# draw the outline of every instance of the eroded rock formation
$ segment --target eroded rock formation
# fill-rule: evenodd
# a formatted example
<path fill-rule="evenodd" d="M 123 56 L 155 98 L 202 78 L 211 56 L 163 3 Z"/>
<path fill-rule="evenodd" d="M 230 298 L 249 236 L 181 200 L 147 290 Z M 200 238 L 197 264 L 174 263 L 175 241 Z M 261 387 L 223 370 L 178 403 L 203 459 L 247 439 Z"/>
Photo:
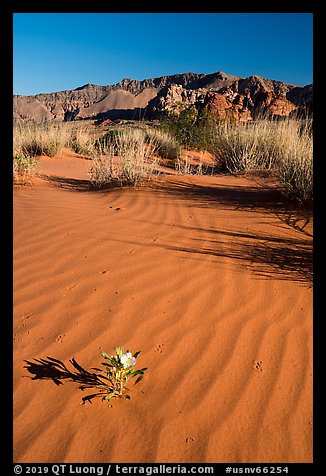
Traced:
<path fill-rule="evenodd" d="M 207 74 L 186 73 L 147 79 L 140 81 L 127 78 L 113 85 L 105 86 L 87 84 L 74 90 L 70 90 L 32 96 L 14 96 L 13 104 L 14 120 L 31 120 L 37 122 L 56 120 L 66 121 L 71 120 L 93 119 L 100 120 L 122 118 L 132 118 L 137 119 L 146 118 L 155 119 L 163 112 L 177 111 L 178 107 L 193 105 L 198 111 L 205 107 L 207 112 L 219 118 L 231 117 L 236 121 L 246 121 L 261 113 L 266 115 L 284 117 L 299 111 L 312 112 L 312 85 L 301 87 L 278 81 L 266 79 L 255 75 L 247 78 L 242 78 L 220 72 Z"/>

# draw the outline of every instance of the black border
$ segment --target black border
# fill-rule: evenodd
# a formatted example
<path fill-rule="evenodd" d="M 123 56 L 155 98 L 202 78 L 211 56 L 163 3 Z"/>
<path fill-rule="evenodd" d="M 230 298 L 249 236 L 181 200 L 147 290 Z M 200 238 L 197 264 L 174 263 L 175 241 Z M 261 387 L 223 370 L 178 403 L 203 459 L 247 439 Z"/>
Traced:
<path fill-rule="evenodd" d="M 100 3 L 92 10 L 80 8 L 86 3 L 76 2 L 74 6 L 58 0 L 50 4 L 36 4 L 31 2 L 13 1 L 9 7 L 1 3 L 0 44 L 2 48 L 1 75 L 1 112 L 3 117 L 1 138 L 3 155 L 1 168 L 5 173 L 5 180 L 1 183 L 0 191 L 3 196 L 1 202 L 4 212 L 2 216 L 1 250 L 4 254 L 5 270 L 1 296 L 5 298 L 2 305 L 4 329 L 0 336 L 4 339 L 0 346 L 2 354 L 1 359 L 2 388 L 0 430 L 3 437 L 0 449 L 0 467 L 5 469 L 3 474 L 13 474 L 13 377 L 12 373 L 13 363 L 12 323 L 13 293 L 13 270 L 12 266 L 13 246 L 13 188 L 11 163 L 12 145 L 12 106 L 13 84 L 13 13 L 170 13 L 314 13 L 314 19 L 314 287 L 313 291 L 314 301 L 314 463 L 310 464 L 281 464 L 289 467 L 289 474 L 295 474 L 302 469 L 307 470 L 308 474 L 320 474 L 323 464 L 322 428 L 321 423 L 322 391 L 323 386 L 321 372 L 322 366 L 319 360 L 322 335 L 322 318 L 319 308 L 322 286 L 322 241 L 321 228 L 323 207 L 320 192 L 323 185 L 321 142 L 322 129 L 319 119 L 322 113 L 320 100 L 322 83 L 321 64 L 318 60 L 321 49 L 319 36 L 323 28 L 320 1 L 268 0 L 261 1 L 237 0 L 230 2 L 226 0 L 222 3 L 209 6 L 204 10 L 199 11 L 189 8 L 189 3 L 183 2 L 170 8 L 168 4 L 159 4 L 159 10 L 155 11 L 155 5 L 142 2 L 140 11 L 115 9 L 113 4 L 107 11 L 100 7 L 104 5 Z M 217 464 L 202 463 L 207 466 L 214 466 L 216 474 L 225 474 L 226 463 Z M 260 464 L 241 464 L 229 463 L 233 467 L 255 467 Z M 278 464 L 262 463 L 261 466 L 270 466 Z M 34 464 L 34 466 L 47 466 L 44 464 Z M 152 463 L 144 466 L 156 466 Z"/>

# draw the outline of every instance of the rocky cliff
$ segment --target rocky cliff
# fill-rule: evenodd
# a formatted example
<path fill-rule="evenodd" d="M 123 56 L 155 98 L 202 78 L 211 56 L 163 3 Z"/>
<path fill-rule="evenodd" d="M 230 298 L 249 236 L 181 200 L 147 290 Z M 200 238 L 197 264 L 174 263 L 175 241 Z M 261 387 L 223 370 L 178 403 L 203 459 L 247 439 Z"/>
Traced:
<path fill-rule="evenodd" d="M 208 112 L 218 117 L 232 116 L 236 121 L 246 121 L 252 118 L 258 112 L 275 116 L 287 116 L 297 111 L 306 110 L 312 112 L 312 85 L 302 87 L 289 84 L 256 76 L 244 78 L 219 72 L 208 74 L 186 73 L 147 79 L 140 81 L 127 78 L 113 85 L 101 86 L 90 84 L 71 90 L 31 96 L 14 96 L 13 103 L 14 120 L 31 120 L 37 122 L 56 120 L 66 121 L 71 120 L 121 118 L 155 118 L 161 113 L 175 108 L 179 105 L 192 105 L 198 109 L 206 108 Z"/>

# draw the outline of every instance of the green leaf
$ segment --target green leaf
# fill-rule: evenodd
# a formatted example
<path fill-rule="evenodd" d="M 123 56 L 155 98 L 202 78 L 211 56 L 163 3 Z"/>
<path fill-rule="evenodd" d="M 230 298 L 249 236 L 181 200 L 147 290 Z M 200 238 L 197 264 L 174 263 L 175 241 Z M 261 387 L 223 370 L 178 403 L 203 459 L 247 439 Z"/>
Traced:
<path fill-rule="evenodd" d="M 131 398 L 128 394 L 124 396 L 124 398 L 130 400 L 130 398 Z"/>
<path fill-rule="evenodd" d="M 135 358 L 139 357 L 138 356 L 141 352 L 142 351 L 137 351 L 134 355 Z"/>
<path fill-rule="evenodd" d="M 124 374 L 123 375 L 128 378 L 133 374 L 134 370 L 133 368 L 129 368 L 129 369 L 124 370 Z"/>
<path fill-rule="evenodd" d="M 104 399 L 101 400 L 110 400 L 114 395 L 115 394 L 111 393 L 109 394 L 102 398 Z"/>
<path fill-rule="evenodd" d="M 108 356 L 105 358 L 108 360 L 111 367 L 117 367 L 122 364 L 120 364 L 120 363 L 115 357 L 111 356 L 112 357 Z M 102 363 L 102 365 L 107 366 L 108 366 L 108 362 L 104 363 Z"/>
<path fill-rule="evenodd" d="M 113 365 L 113 366 L 118 368 L 121 367 L 122 364 L 121 363 L 119 359 L 115 356 L 114 355 L 111 359 L 111 361 Z"/>
<path fill-rule="evenodd" d="M 132 374 L 132 377 L 134 377 L 138 375 L 143 374 L 143 371 L 141 370 L 136 370 L 138 371 L 134 371 Z"/>
<path fill-rule="evenodd" d="M 140 375 L 137 379 L 134 384 L 135 385 L 139 382 L 144 378 L 144 375 Z"/>

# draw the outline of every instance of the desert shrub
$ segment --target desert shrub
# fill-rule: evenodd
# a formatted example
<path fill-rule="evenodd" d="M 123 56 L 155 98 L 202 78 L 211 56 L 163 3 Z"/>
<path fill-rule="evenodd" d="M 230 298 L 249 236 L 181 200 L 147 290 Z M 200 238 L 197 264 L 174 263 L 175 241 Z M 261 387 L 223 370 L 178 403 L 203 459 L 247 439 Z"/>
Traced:
<path fill-rule="evenodd" d="M 33 170 L 37 165 L 37 161 L 29 156 L 21 153 L 16 153 L 13 157 L 13 172 L 14 182 L 21 178 L 24 184 L 28 178 L 32 175 Z"/>
<path fill-rule="evenodd" d="M 174 160 L 180 157 L 181 150 L 180 145 L 174 136 L 169 132 L 165 131 L 160 128 L 147 127 L 146 132 L 145 139 L 147 143 L 151 143 L 154 149 L 154 153 L 160 156 L 160 157 Z"/>
<path fill-rule="evenodd" d="M 311 157 L 300 155 L 299 157 L 289 156 L 282 164 L 278 173 L 278 177 L 280 181 L 284 186 L 284 192 L 288 197 L 302 202 L 312 200 L 313 196 L 313 181 Z"/>
<path fill-rule="evenodd" d="M 284 130 L 280 130 L 280 136 L 283 137 L 283 153 L 282 160 L 277 171 L 278 180 L 284 185 L 284 193 L 291 198 L 301 202 L 313 200 L 313 151 L 312 122 L 308 118 L 300 121 L 289 121 L 288 125 L 284 125 Z"/>
<path fill-rule="evenodd" d="M 185 147 L 200 150 L 211 150 L 214 139 L 213 129 L 222 121 L 215 118 L 204 109 L 198 112 L 194 106 L 188 106 L 182 108 L 179 112 L 165 112 L 161 118 L 161 127 L 173 135 L 176 140 Z"/>
<path fill-rule="evenodd" d="M 269 171 L 275 175 L 283 186 L 284 194 L 300 201 L 312 199 L 312 173 L 313 145 L 311 119 L 304 119 L 294 118 L 275 121 L 263 117 L 245 124 L 234 125 L 226 123 L 215 128 L 214 133 L 214 152 L 218 166 L 231 173 L 261 171 Z"/>
<path fill-rule="evenodd" d="M 140 129 L 131 129 L 122 132 L 121 134 L 116 136 L 116 147 L 117 147 L 122 176 L 122 180 L 130 184 L 134 184 L 135 185 L 141 181 L 148 179 L 155 173 L 156 161 L 153 157 L 151 152 L 153 148 L 151 143 L 145 143 L 145 132 Z"/>
<path fill-rule="evenodd" d="M 98 141 L 97 146 L 97 157 L 95 157 L 93 165 L 90 170 L 90 178 L 92 183 L 96 186 L 102 186 L 114 182 L 120 182 L 120 184 L 131 184 L 136 185 L 140 182 L 151 178 L 156 172 L 156 160 L 152 155 L 153 147 L 151 143 L 145 143 L 145 131 L 141 129 L 126 129 L 107 136 L 110 140 Z M 116 156 L 114 163 L 113 156 Z"/>
<path fill-rule="evenodd" d="M 90 179 L 93 186 L 97 187 L 101 187 L 119 180 L 119 177 L 117 173 L 115 173 L 113 166 L 113 159 L 112 154 L 108 155 L 100 155 L 93 158 L 93 164 L 89 172 Z"/>
<path fill-rule="evenodd" d="M 203 175 L 205 172 L 202 163 L 196 164 L 192 164 L 187 158 L 182 160 L 180 157 L 176 162 L 175 164 L 175 168 L 180 175 Z"/>
<path fill-rule="evenodd" d="M 71 148 L 74 152 L 88 156 L 90 156 L 93 154 L 96 144 L 96 140 L 94 136 L 89 128 L 79 126 L 75 126 L 68 131 L 66 143 L 67 147 Z"/>
<path fill-rule="evenodd" d="M 46 155 L 50 157 L 54 156 L 59 152 L 61 148 L 65 146 L 67 142 L 67 131 L 65 127 L 59 123 L 35 124 L 21 124 L 14 125 L 14 152 L 33 157 L 40 155 Z"/>
<path fill-rule="evenodd" d="M 217 160 L 220 166 L 229 172 L 233 173 L 245 171 L 270 170 L 275 170 L 281 158 L 281 144 L 277 141 L 278 131 L 278 123 L 262 118 L 251 122 L 237 124 L 225 123 L 216 127 L 213 133 L 214 137 L 214 152 Z"/>
<path fill-rule="evenodd" d="M 167 111 L 162 115 L 161 122 L 163 129 L 167 131 L 172 134 L 179 143 L 185 146 L 194 147 L 194 144 L 197 140 L 195 132 L 195 123 L 197 116 L 197 110 L 193 107 L 188 107 L 181 110 L 177 112 L 173 111 Z"/>
<path fill-rule="evenodd" d="M 118 155 L 119 150 L 118 149 L 120 141 L 119 139 L 121 135 L 122 133 L 123 135 L 123 130 L 119 129 L 112 129 L 107 132 L 101 137 L 96 141 L 95 146 L 97 150 L 102 152 L 106 150 L 106 149 L 110 150 L 110 153 L 114 155 Z"/>

